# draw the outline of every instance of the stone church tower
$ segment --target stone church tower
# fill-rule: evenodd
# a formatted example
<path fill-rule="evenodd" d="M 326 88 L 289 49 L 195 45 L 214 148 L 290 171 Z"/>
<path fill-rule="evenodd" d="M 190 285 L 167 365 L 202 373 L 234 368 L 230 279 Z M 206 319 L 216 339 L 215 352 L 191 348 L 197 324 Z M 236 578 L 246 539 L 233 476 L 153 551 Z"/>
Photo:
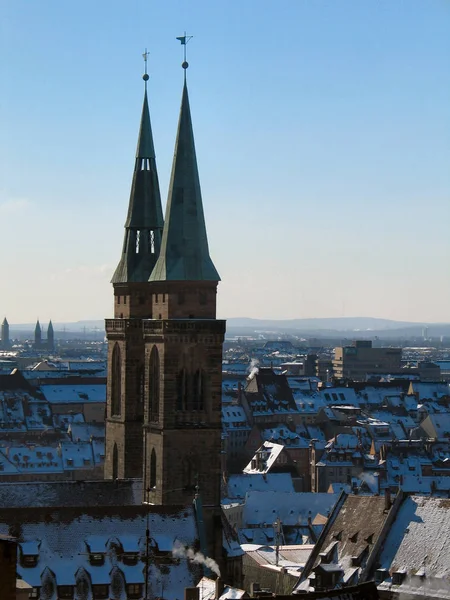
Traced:
<path fill-rule="evenodd" d="M 225 331 L 225 321 L 216 320 L 216 292 L 220 278 L 209 254 L 187 87 L 185 78 L 167 205 L 164 230 L 146 94 L 144 100 L 144 108 L 122 257 L 113 278 L 115 301 L 115 318 L 105 321 L 109 341 L 105 478 L 144 477 L 144 500 L 154 504 L 186 504 L 191 502 L 198 486 L 204 505 L 219 507 L 220 502 L 221 396 L 222 347 Z M 137 178 L 144 165 L 147 176 L 138 185 Z"/>
<path fill-rule="evenodd" d="M 190 502 L 198 484 L 204 505 L 218 506 L 220 501 L 221 405 L 222 347 L 225 330 L 225 321 L 216 320 L 216 295 L 219 276 L 210 258 L 203 209 L 186 80 L 183 91 L 160 255 L 150 277 L 153 287 L 153 319 L 144 322 L 144 335 L 146 359 L 146 394 L 144 430 L 144 488 L 147 493 L 147 501 L 156 504 L 181 504 Z"/>
<path fill-rule="evenodd" d="M 152 319 L 152 286 L 148 281 L 159 254 L 163 224 L 163 217 L 148 103 L 147 90 L 148 75 L 144 75 L 145 91 L 135 163 L 121 258 L 112 279 L 114 291 L 114 319 L 106 319 L 106 329 L 108 341 L 108 372 L 106 430 L 105 478 L 141 478 L 143 465 L 142 431 L 145 399 L 144 388 L 145 364 L 145 350 L 143 336 L 143 319 Z"/>

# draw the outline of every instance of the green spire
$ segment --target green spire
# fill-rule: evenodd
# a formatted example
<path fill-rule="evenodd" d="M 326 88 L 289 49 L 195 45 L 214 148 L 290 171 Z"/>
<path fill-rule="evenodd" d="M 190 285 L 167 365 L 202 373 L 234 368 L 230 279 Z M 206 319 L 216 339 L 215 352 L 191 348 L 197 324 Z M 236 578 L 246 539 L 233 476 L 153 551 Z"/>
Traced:
<path fill-rule="evenodd" d="M 127 218 L 125 224 L 125 234 L 122 255 L 112 279 L 112 283 L 141 282 L 147 282 L 154 266 L 159 253 L 163 226 L 163 217 L 153 140 L 147 96 L 147 88 L 145 90 L 137 150 Z M 144 78 L 146 83 L 148 78 L 146 74 Z"/>
<path fill-rule="evenodd" d="M 155 152 L 153 142 L 149 111 L 147 93 L 147 89 L 145 89 L 144 100 L 142 112 L 140 128 L 136 154 L 136 158 L 155 158 Z"/>
<path fill-rule="evenodd" d="M 149 281 L 219 281 L 220 277 L 210 257 L 202 201 L 187 87 L 185 81 L 183 91 L 173 163 L 167 203 L 166 216 L 162 239 L 160 254 Z"/>

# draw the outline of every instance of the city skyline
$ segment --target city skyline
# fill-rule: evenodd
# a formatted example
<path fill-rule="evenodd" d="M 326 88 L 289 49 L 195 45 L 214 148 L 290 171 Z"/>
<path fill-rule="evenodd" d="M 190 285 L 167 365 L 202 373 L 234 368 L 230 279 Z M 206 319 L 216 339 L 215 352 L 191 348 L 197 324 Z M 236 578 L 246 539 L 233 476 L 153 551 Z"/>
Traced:
<path fill-rule="evenodd" d="M 228 7 L 193 1 L 189 11 L 176 1 L 163 7 L 135 1 L 133 12 L 114 2 L 93 7 L 85 2 L 62 6 L 51 0 L 37 7 L 21 1 L 8 4 L 1 19 L 3 52 L 14 46 L 2 68 L 5 91 L 0 127 L 7 133 L 0 142 L 3 183 L 0 190 L 1 250 L 0 276 L 7 285 L 0 308 L 11 323 L 30 322 L 36 317 L 59 322 L 103 318 L 112 314 L 111 278 L 121 250 L 143 94 L 143 51 L 149 49 L 149 101 L 162 199 L 165 208 L 182 84 L 182 53 L 176 38 L 186 29 L 195 36 L 189 47 L 189 83 L 200 173 L 211 255 L 221 275 L 218 309 L 219 317 L 293 318 L 312 317 L 369 316 L 417 322 L 449 322 L 450 281 L 441 265 L 450 254 L 450 242 L 446 228 L 450 211 L 450 179 L 447 165 L 450 154 L 450 80 L 445 57 L 450 53 L 450 7 L 442 2 L 409 2 L 408 7 L 381 2 L 369 7 L 353 1 L 310 3 L 287 2 L 280 9 L 267 2 Z"/>

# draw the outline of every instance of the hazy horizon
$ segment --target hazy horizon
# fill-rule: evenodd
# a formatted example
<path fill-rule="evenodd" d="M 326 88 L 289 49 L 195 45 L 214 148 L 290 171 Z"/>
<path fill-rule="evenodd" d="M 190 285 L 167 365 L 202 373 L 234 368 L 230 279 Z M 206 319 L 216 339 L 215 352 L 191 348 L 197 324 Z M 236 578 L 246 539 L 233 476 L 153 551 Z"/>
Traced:
<path fill-rule="evenodd" d="M 165 208 L 182 85 L 181 48 L 175 38 L 186 31 L 194 36 L 188 47 L 188 83 L 211 256 L 222 278 L 218 294 L 218 316 L 275 319 L 346 317 L 357 314 L 418 323 L 450 322 L 450 279 L 448 275 L 450 203 L 450 76 L 450 4 L 438 0 L 401 2 L 340 0 L 226 3 L 168 1 L 161 3 L 134 0 L 130 3 L 47 0 L 37 3 L 15 0 L 2 7 L 0 43 L 3 51 L 0 156 L 0 277 L 4 286 L 0 311 L 11 322 L 65 322 L 113 316 L 113 295 L 110 280 L 120 256 L 143 96 L 143 50 L 149 49 L 149 101 L 162 199 Z"/>

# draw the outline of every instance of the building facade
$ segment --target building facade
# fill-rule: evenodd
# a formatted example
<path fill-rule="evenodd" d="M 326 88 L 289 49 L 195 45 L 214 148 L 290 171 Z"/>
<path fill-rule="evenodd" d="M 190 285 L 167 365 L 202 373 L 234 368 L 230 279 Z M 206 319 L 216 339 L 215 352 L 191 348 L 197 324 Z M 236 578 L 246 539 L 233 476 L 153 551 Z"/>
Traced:
<path fill-rule="evenodd" d="M 335 348 L 333 363 L 333 373 L 335 378 L 340 379 L 351 379 L 355 381 L 365 381 L 367 373 L 374 374 L 387 374 L 391 372 L 399 372 L 401 369 L 401 362 L 402 352 L 401 348 L 373 348 L 370 340 L 356 340 L 351 346 L 339 347 Z"/>

